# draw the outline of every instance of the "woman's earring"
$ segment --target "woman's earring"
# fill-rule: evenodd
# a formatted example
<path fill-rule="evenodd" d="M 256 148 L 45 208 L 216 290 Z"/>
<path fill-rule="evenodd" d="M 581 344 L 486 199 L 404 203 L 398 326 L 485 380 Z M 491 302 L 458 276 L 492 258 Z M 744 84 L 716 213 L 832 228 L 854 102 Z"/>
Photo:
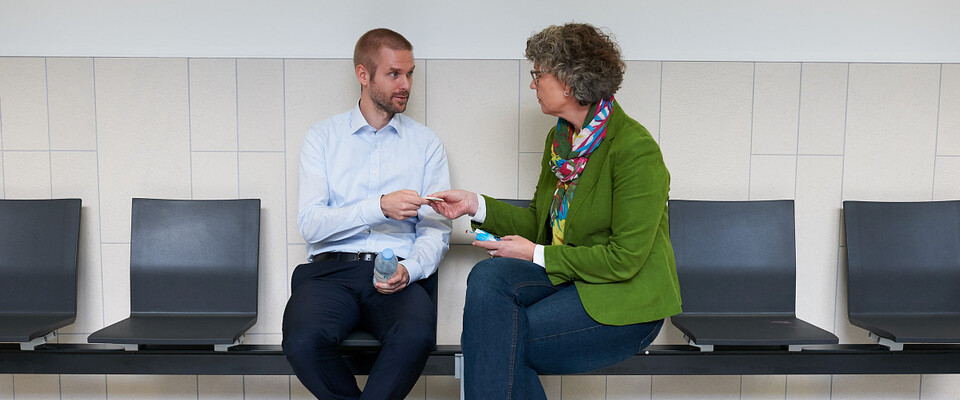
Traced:
<path fill-rule="evenodd" d="M 565 97 L 569 97 L 570 96 L 569 91 L 566 91 L 566 89 L 563 93 Z"/>

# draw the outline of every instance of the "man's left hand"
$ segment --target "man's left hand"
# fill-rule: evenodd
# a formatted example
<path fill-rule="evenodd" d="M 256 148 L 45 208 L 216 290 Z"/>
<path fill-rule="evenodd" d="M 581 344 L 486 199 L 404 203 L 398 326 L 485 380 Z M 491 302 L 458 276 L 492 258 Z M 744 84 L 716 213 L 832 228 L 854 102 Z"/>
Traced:
<path fill-rule="evenodd" d="M 378 291 L 383 294 L 393 294 L 405 288 L 409 282 L 409 273 L 403 264 L 398 264 L 396 272 L 389 280 L 382 282 L 376 282 L 375 286 Z"/>

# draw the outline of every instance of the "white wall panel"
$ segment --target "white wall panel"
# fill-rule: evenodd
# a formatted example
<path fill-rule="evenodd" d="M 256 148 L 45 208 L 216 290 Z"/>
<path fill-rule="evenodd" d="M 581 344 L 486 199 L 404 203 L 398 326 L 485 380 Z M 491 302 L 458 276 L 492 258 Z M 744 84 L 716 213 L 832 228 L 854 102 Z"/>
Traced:
<path fill-rule="evenodd" d="M 217 152 L 193 151 L 191 155 L 191 175 L 192 199 L 234 199 L 238 197 L 239 188 L 238 167 L 238 152 Z"/>
<path fill-rule="evenodd" d="M 960 199 L 960 156 L 954 157 L 949 157 L 941 156 L 936 158 L 936 165 L 934 183 L 933 199 L 938 200 L 953 200 Z"/>
<path fill-rule="evenodd" d="M 45 58 L 19 58 L 5 57 L 0 59 L 0 119 L 2 119 L 2 150 L 49 150 L 49 143 L 46 70 Z"/>
<path fill-rule="evenodd" d="M 706 400 L 717 399 L 740 399 L 741 391 L 740 376 L 724 376 L 702 375 L 681 376 L 673 375 L 654 375 L 653 380 L 653 394 L 652 399 L 656 400 L 675 399 L 693 400 L 700 399 Z"/>
<path fill-rule="evenodd" d="M 136 400 L 169 400 L 173 399 L 190 400 L 197 399 L 198 388 L 196 375 L 107 375 L 107 392 L 108 398 L 114 398 Z"/>
<path fill-rule="evenodd" d="M 565 375 L 561 377 L 562 385 L 562 392 L 560 398 L 592 400 L 602 400 L 605 398 L 606 384 L 606 376 L 576 375 Z"/>
<path fill-rule="evenodd" d="M 51 156 L 52 198 L 80 198 L 82 202 L 81 215 L 81 228 L 79 238 L 77 320 L 59 331 L 63 333 L 91 333 L 103 326 L 102 287 L 100 244 L 100 210 L 96 152 L 52 152 Z"/>
<path fill-rule="evenodd" d="M 527 60 L 520 60 L 518 73 L 519 78 L 518 83 L 519 95 L 518 99 L 519 121 L 519 152 L 543 152 L 546 138 L 550 130 L 557 125 L 558 117 L 544 114 L 541 110 L 535 89 L 531 89 L 532 78 L 529 71 L 534 69 L 533 63 Z M 494 114 L 489 118 L 497 118 Z"/>
<path fill-rule="evenodd" d="M 244 376 L 234 375 L 197 375 L 198 391 L 197 400 L 243 400 L 244 396 Z"/>
<path fill-rule="evenodd" d="M 13 387 L 14 377 L 12 374 L 0 374 L 0 399 L 5 400 L 12 400 L 14 395 L 14 391 Z"/>
<path fill-rule="evenodd" d="M 939 111 L 937 155 L 960 155 L 960 64 L 942 64 L 939 101 L 940 101 Z"/>
<path fill-rule="evenodd" d="M 846 118 L 848 64 L 838 63 L 804 63 L 802 67 L 800 100 L 798 149 L 801 154 L 839 155 L 843 153 L 843 141 Z"/>
<path fill-rule="evenodd" d="M 51 197 L 50 155 L 46 152 L 20 151 L 6 151 L 3 160 L 3 170 L 5 190 L 4 194 L 7 199 L 29 199 L 33 198 L 46 199 Z"/>
<path fill-rule="evenodd" d="M 927 200 L 931 197 L 933 178 L 933 164 L 935 151 L 940 70 L 939 65 L 923 65 L 860 64 L 851 66 L 844 167 L 844 199 L 865 200 Z"/>
<path fill-rule="evenodd" d="M 795 197 L 795 190 L 797 157 L 793 155 L 752 155 L 751 159 L 749 200 L 764 200 L 791 199 Z"/>
<path fill-rule="evenodd" d="M 671 174 L 671 198 L 685 199 L 742 200 L 748 198 L 753 72 L 753 65 L 749 63 L 663 63 L 660 145 L 667 166 Z"/>
<path fill-rule="evenodd" d="M 103 240 L 107 242 L 129 242 L 131 197 L 178 198 L 190 198 L 190 152 L 187 68 L 185 59 L 96 59 L 97 116 L 102 210 L 110 210 L 102 215 Z"/>
<path fill-rule="evenodd" d="M 34 375 L 14 375 L 14 398 L 20 400 L 47 400 L 60 398 L 60 389 L 59 375 L 36 374 Z"/>
<path fill-rule="evenodd" d="M 103 287 L 103 311 L 104 327 L 113 324 L 130 316 L 130 244 L 103 244 L 101 248 Z"/>
<path fill-rule="evenodd" d="M 283 155 L 278 153 L 240 153 L 240 198 L 259 198 L 261 202 L 260 250 L 259 267 L 259 314 L 257 324 L 251 328 L 250 333 L 280 333 L 283 312 L 287 298 L 287 285 L 286 272 L 288 266 L 284 207 L 285 203 L 284 178 L 284 162 Z"/>
<path fill-rule="evenodd" d="M 105 375 L 60 375 L 60 400 L 68 399 L 77 400 L 95 400 L 99 399 L 106 400 L 106 379 Z"/>
<path fill-rule="evenodd" d="M 835 400 L 858 399 L 868 398 L 873 400 L 918 399 L 920 394 L 920 375 L 834 375 L 831 399 Z"/>
<path fill-rule="evenodd" d="M 54 150 L 97 150 L 96 134 L 94 80 L 93 60 L 89 58 L 47 58 L 47 86 L 49 114 L 50 148 Z"/>
<path fill-rule="evenodd" d="M 829 399 L 831 390 L 832 375 L 788 375 L 786 378 L 786 400 L 812 400 Z"/>
<path fill-rule="evenodd" d="M 637 121 L 647 129 L 655 139 L 659 141 L 661 86 L 661 71 L 662 63 L 655 61 L 627 61 L 623 84 L 616 96 L 617 101 L 628 115 Z"/>
<path fill-rule="evenodd" d="M 287 199 L 287 237 L 290 242 L 303 242 L 296 225 L 297 212 L 300 147 L 309 128 L 314 124 L 337 114 L 347 111 L 356 106 L 360 92 L 351 60 L 286 60 L 284 66 L 285 132 Z"/>
<path fill-rule="evenodd" d="M 786 375 L 743 375 L 741 378 L 741 400 L 755 399 L 759 400 L 784 398 L 783 397 L 786 392 Z"/>
<path fill-rule="evenodd" d="M 473 191 L 495 197 L 516 197 L 518 180 L 518 153 L 516 145 L 518 130 L 517 62 L 513 61 L 488 61 L 432 60 L 427 63 L 430 72 L 427 84 L 427 106 L 430 111 L 427 117 L 427 123 L 443 140 L 448 160 L 452 187 Z M 461 244 L 466 238 L 467 218 L 455 220 L 451 241 Z M 470 76 L 483 77 L 483 79 L 464 79 Z"/>
<path fill-rule="evenodd" d="M 799 156 L 795 208 L 797 259 L 796 309 L 798 317 L 828 331 L 833 330 L 835 308 L 837 301 L 836 293 L 838 274 L 837 266 L 838 258 L 838 243 L 842 204 L 840 196 L 841 186 L 842 158 L 831 156 Z"/>
<path fill-rule="evenodd" d="M 192 59 L 188 60 L 191 151 L 225 151 L 238 149 L 238 129 L 237 66 L 236 59 Z"/>
<path fill-rule="evenodd" d="M 482 249 L 469 245 L 451 245 L 450 249 L 439 267 L 438 322 L 437 343 L 442 345 L 449 344 L 456 345 L 460 344 L 467 278 L 473 266 L 487 257 Z"/>
<path fill-rule="evenodd" d="M 608 375 L 606 378 L 606 400 L 638 400 L 651 399 L 652 385 L 652 377 L 643 375 L 632 376 Z"/>
<path fill-rule="evenodd" d="M 752 149 L 754 154 L 793 154 L 797 152 L 800 91 L 801 65 L 797 63 L 755 63 L 754 93 L 753 104 Z"/>
<path fill-rule="evenodd" d="M 286 400 L 290 398 L 289 377 L 285 375 L 281 376 L 275 375 L 248 375 L 244 377 L 244 390 L 243 395 L 244 400 L 266 400 L 281 399 Z"/>
<path fill-rule="evenodd" d="M 928 375 L 922 375 L 920 395 L 920 399 L 925 400 L 948 400 L 960 398 L 960 379 L 955 375 Z"/>
<path fill-rule="evenodd" d="M 237 64 L 237 97 L 238 148 L 242 151 L 284 151 L 284 59 L 238 59 Z"/>

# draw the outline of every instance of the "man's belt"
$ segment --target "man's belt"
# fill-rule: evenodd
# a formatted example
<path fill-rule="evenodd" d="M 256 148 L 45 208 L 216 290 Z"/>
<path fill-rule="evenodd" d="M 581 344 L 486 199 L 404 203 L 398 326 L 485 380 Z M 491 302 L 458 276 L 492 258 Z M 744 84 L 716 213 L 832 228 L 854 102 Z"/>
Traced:
<path fill-rule="evenodd" d="M 325 252 L 314 255 L 310 261 L 315 262 L 332 261 L 349 262 L 361 261 L 370 262 L 375 260 L 378 254 L 373 252 Z M 403 257 L 397 257 L 398 261 L 404 261 Z"/>

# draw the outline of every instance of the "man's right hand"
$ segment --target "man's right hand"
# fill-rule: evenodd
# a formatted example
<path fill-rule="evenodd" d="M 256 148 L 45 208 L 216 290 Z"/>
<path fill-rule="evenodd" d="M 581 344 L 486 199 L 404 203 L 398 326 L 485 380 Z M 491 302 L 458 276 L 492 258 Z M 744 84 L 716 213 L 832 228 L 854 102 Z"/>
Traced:
<path fill-rule="evenodd" d="M 442 198 L 444 202 L 431 202 L 430 205 L 436 212 L 450 219 L 454 219 L 466 214 L 475 215 L 479 206 L 476 193 L 463 190 L 449 190 L 428 195 L 428 196 Z"/>
<path fill-rule="evenodd" d="M 386 217 L 397 220 L 403 220 L 417 216 L 420 206 L 430 203 L 430 201 L 422 198 L 415 190 L 404 189 L 381 196 L 380 200 L 380 204 L 382 212 Z"/>

